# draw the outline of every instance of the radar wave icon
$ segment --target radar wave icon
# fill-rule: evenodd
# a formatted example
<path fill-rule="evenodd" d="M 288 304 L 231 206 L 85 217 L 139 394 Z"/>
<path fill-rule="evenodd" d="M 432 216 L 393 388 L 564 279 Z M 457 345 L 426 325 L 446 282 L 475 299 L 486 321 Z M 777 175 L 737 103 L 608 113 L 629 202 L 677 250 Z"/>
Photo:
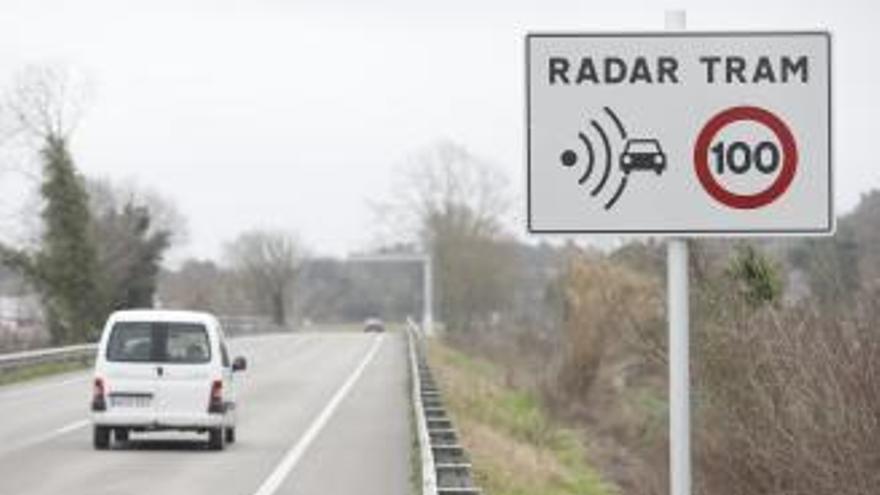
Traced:
<path fill-rule="evenodd" d="M 653 170 L 658 176 L 667 168 L 667 158 L 658 139 L 630 138 L 625 126 L 615 111 L 606 106 L 602 110 L 617 132 L 610 134 L 598 119 L 589 119 L 589 127 L 577 133 L 580 153 L 574 148 L 564 149 L 558 158 L 563 167 L 573 169 L 581 163 L 582 171 L 576 178 L 577 185 L 586 188 L 590 196 L 604 202 L 602 207 L 607 211 L 614 207 L 622 197 L 628 185 L 631 172 L 638 170 Z M 615 184 L 609 195 L 603 191 Z M 621 150 L 616 154 L 615 149 Z"/>

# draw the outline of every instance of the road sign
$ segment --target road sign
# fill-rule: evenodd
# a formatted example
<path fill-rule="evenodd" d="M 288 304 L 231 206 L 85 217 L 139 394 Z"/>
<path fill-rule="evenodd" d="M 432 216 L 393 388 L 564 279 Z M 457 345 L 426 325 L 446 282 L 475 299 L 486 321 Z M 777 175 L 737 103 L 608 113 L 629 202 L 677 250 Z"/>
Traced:
<path fill-rule="evenodd" d="M 828 32 L 657 33 L 625 34 L 531 34 L 526 37 L 528 228 L 535 233 L 625 233 L 673 235 L 828 234 L 833 231 L 831 140 L 831 44 Z"/>

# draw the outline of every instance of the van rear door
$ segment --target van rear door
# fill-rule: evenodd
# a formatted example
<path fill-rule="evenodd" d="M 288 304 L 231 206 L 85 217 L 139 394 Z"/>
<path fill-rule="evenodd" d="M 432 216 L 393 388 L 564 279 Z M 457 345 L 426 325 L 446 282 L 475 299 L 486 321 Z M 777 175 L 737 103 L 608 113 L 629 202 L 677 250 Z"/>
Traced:
<path fill-rule="evenodd" d="M 159 344 L 150 322 L 118 322 L 112 328 L 106 351 L 104 373 L 108 407 L 116 416 L 131 417 L 133 422 L 151 422 L 155 420 L 158 370 L 155 355 Z"/>
<path fill-rule="evenodd" d="M 157 384 L 157 393 L 156 412 L 160 422 L 171 424 L 186 424 L 196 418 L 204 417 L 207 412 L 214 376 L 212 364 L 216 359 L 212 352 L 213 348 L 208 330 L 202 323 L 182 323 L 173 322 L 163 324 L 164 355 L 162 375 Z"/>

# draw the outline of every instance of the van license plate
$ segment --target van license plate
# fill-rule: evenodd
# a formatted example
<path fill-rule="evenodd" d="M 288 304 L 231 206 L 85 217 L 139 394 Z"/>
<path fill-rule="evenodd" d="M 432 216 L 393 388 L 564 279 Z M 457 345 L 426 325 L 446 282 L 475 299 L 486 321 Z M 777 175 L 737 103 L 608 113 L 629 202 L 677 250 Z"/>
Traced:
<path fill-rule="evenodd" d="M 145 395 L 117 395 L 119 396 L 110 395 L 110 401 L 111 407 L 140 408 L 145 408 L 150 406 L 151 400 L 151 396 Z"/>

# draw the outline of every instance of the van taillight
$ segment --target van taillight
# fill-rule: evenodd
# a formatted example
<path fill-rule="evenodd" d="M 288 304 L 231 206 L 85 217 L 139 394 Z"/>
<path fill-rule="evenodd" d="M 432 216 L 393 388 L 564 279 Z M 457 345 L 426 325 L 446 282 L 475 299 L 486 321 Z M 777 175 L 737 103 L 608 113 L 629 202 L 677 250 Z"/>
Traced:
<path fill-rule="evenodd" d="M 224 413 L 222 391 L 222 380 L 214 380 L 212 383 L 208 411 L 210 413 Z"/>
<path fill-rule="evenodd" d="M 105 389 L 105 385 L 103 379 L 99 378 L 95 378 L 93 388 L 92 407 L 91 407 L 93 411 L 106 411 Z"/>
<path fill-rule="evenodd" d="M 95 378 L 94 383 L 94 391 L 93 395 L 96 397 L 105 395 L 104 394 L 104 383 L 102 379 L 100 378 Z"/>

